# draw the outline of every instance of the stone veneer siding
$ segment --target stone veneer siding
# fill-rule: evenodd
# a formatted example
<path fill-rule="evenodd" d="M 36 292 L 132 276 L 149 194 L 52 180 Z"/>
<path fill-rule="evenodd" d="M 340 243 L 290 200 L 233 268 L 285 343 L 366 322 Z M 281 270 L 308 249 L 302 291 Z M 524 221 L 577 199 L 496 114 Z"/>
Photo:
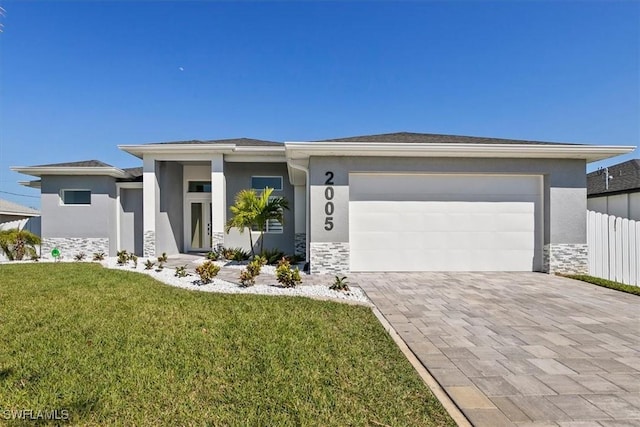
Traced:
<path fill-rule="evenodd" d="M 543 253 L 544 267 L 545 271 L 551 274 L 555 273 L 574 274 L 588 274 L 588 248 L 587 244 L 549 244 L 544 246 Z"/>
<path fill-rule="evenodd" d="M 42 238 L 41 255 L 44 258 L 52 258 L 51 251 L 55 248 L 59 249 L 62 259 L 73 259 L 76 254 L 83 253 L 86 255 L 86 259 L 91 259 L 94 253 L 103 252 L 107 257 L 109 254 L 109 238 Z"/>
<path fill-rule="evenodd" d="M 294 242 L 295 248 L 295 254 L 304 257 L 306 257 L 306 233 L 295 233 L 295 238 Z"/>
<path fill-rule="evenodd" d="M 311 242 L 310 247 L 310 261 L 311 273 L 327 274 L 328 273 L 343 273 L 348 272 L 350 268 L 349 255 L 350 254 L 349 243 L 343 242 Z"/>
<path fill-rule="evenodd" d="M 212 249 L 219 249 L 224 246 L 224 232 L 212 232 Z"/>
<path fill-rule="evenodd" d="M 156 237 L 155 235 L 155 231 L 151 230 L 144 231 L 143 254 L 144 257 L 153 257 L 156 255 L 155 244 Z"/>

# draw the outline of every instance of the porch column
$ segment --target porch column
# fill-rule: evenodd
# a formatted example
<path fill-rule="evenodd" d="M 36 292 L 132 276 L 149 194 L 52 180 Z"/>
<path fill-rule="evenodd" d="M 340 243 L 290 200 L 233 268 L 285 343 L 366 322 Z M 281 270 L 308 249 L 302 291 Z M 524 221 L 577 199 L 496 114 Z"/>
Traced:
<path fill-rule="evenodd" d="M 212 247 L 216 248 L 223 245 L 224 241 L 226 217 L 226 182 L 224 174 L 224 160 L 222 154 L 215 154 L 211 160 L 212 213 L 211 236 L 212 234 Z"/>
<path fill-rule="evenodd" d="M 143 257 L 152 257 L 156 255 L 156 213 L 159 209 L 158 203 L 159 199 L 158 195 L 159 189 L 156 171 L 156 161 L 154 157 L 150 157 L 145 155 L 143 159 Z"/>
<path fill-rule="evenodd" d="M 294 212 L 295 254 L 306 258 L 307 235 L 306 234 L 306 209 L 307 205 L 306 200 L 306 185 L 294 185 Z"/>

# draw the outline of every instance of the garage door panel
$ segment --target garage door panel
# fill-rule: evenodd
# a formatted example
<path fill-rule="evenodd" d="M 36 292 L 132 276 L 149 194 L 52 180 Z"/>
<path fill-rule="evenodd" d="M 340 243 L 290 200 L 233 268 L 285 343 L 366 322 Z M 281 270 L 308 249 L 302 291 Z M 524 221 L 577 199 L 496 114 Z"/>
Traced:
<path fill-rule="evenodd" d="M 542 213 L 541 202 L 542 180 L 540 176 L 477 175 L 379 174 L 350 174 L 350 228 L 351 270 L 358 271 L 530 271 L 540 267 L 534 265 L 535 254 L 541 254 L 541 246 L 538 215 Z"/>

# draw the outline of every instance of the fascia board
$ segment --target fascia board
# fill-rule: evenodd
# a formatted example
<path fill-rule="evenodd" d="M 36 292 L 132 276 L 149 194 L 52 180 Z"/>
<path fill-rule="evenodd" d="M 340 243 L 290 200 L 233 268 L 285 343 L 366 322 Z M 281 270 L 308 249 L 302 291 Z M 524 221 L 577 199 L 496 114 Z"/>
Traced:
<path fill-rule="evenodd" d="M 118 168 L 112 167 L 28 167 L 18 166 L 9 168 L 13 171 L 28 175 L 39 177 L 46 175 L 71 175 L 76 176 L 80 175 L 85 176 L 108 176 L 116 178 L 125 178 L 129 176 L 126 172 Z"/>
<path fill-rule="evenodd" d="M 35 180 L 37 181 L 18 181 L 18 184 L 23 186 L 31 188 L 40 189 L 41 187 L 41 181 L 39 180 Z"/>
<path fill-rule="evenodd" d="M 601 160 L 632 152 L 637 147 L 633 146 L 607 146 L 556 144 L 551 145 L 517 144 L 420 144 L 413 143 L 405 144 L 391 144 L 360 142 L 355 143 L 335 142 L 285 142 L 288 157 L 292 159 L 299 159 L 308 157 L 312 155 L 325 156 L 378 156 L 401 157 L 478 157 L 487 158 L 491 157 L 512 158 L 551 158 L 584 159 L 590 162 Z"/>
<path fill-rule="evenodd" d="M 194 153 L 213 154 L 215 153 L 220 154 L 230 153 L 236 148 L 235 144 L 180 144 L 160 144 L 156 145 L 118 145 L 119 149 L 124 151 L 137 157 L 142 158 L 144 154 L 186 153 L 190 154 Z"/>

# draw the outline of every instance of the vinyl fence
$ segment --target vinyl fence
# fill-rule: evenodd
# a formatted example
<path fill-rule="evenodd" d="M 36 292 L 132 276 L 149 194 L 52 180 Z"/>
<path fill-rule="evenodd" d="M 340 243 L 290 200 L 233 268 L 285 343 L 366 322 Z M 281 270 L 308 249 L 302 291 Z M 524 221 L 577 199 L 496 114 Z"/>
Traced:
<path fill-rule="evenodd" d="M 591 211 L 587 211 L 587 238 L 589 258 L 589 275 L 631 285 L 640 286 L 640 222 Z"/>

